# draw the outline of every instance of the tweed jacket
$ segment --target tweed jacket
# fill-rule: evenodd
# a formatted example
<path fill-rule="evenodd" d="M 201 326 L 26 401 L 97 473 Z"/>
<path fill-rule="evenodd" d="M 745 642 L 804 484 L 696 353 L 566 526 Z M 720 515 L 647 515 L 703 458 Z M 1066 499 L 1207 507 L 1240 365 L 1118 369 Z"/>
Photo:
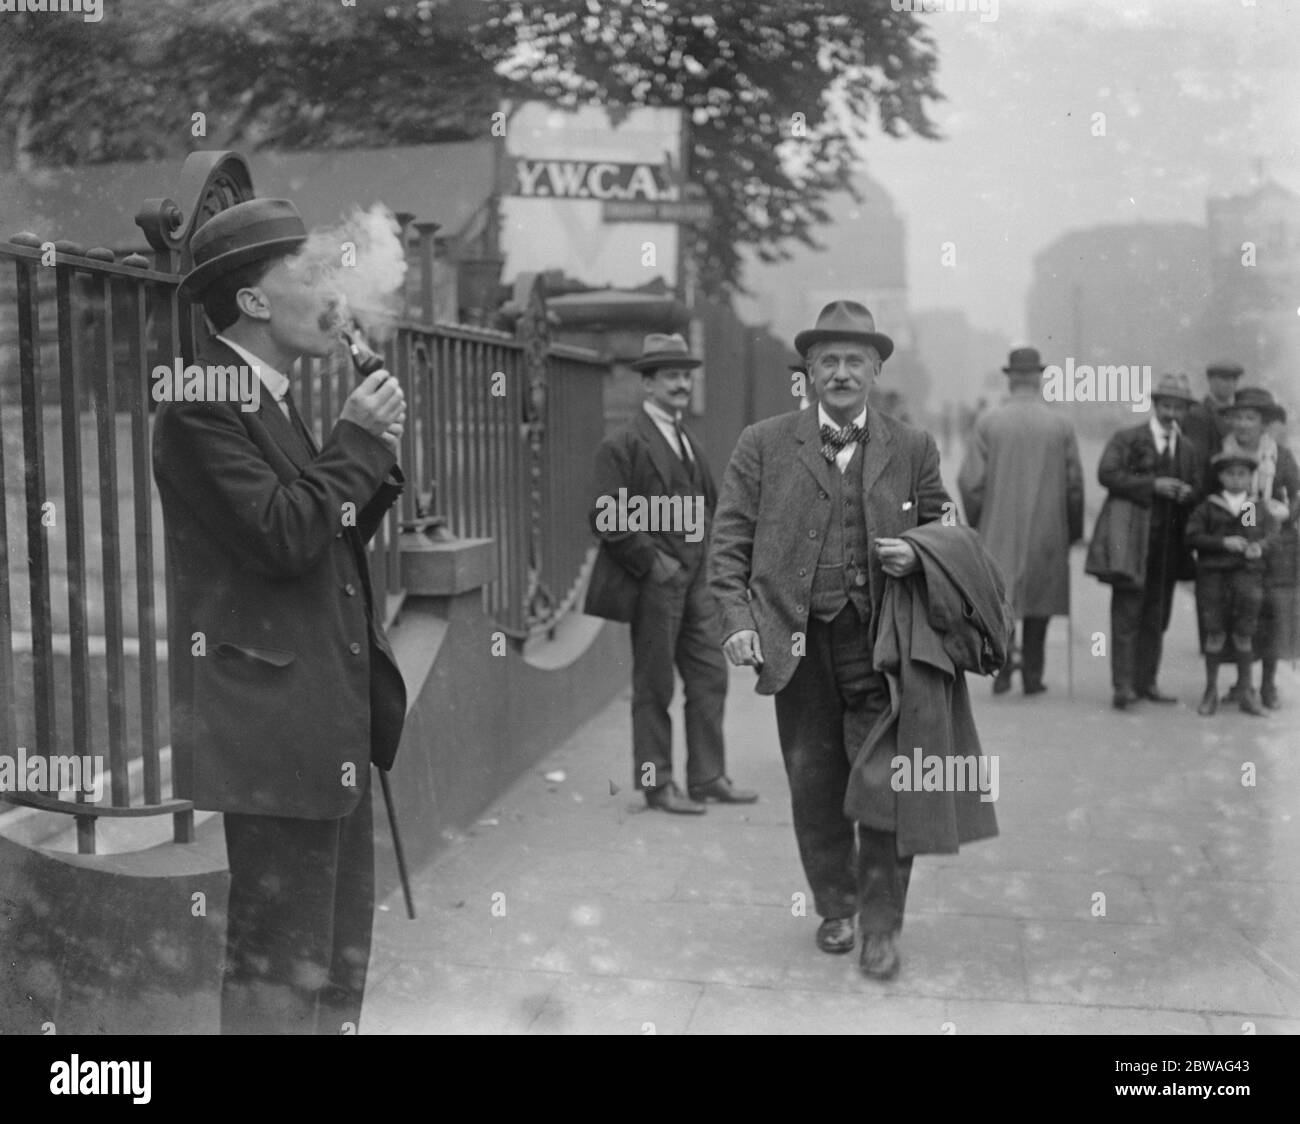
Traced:
<path fill-rule="evenodd" d="M 391 767 L 405 716 L 405 687 L 373 605 L 364 547 L 401 491 L 402 477 L 386 445 L 352 422 L 339 421 L 315 457 L 268 392 L 256 411 L 244 412 L 238 403 L 168 402 L 159 406 L 154 425 L 153 465 L 163 509 L 169 600 L 169 635 L 174 791 L 201 809 L 313 819 L 340 818 L 354 809 L 368 780 L 369 764 Z M 194 361 L 200 365 L 237 365 L 243 362 L 226 344 L 213 340 Z"/>
<path fill-rule="evenodd" d="M 788 684 L 804 648 L 798 641 L 806 630 L 816 564 L 831 519 L 831 473 L 839 470 L 823 457 L 816 408 L 764 420 L 743 430 L 726 471 L 710 540 L 709 579 L 722 611 L 724 637 L 749 628 L 758 632 L 764 660 L 756 686 L 759 694 L 774 694 Z M 955 521 L 955 508 L 940 480 L 938 451 L 931 436 L 869 407 L 862 467 L 863 500 L 868 538 L 898 537 L 906 530 L 948 515 Z M 869 637 L 874 644 L 886 579 L 874 549 L 868 562 L 868 586 L 873 612 Z"/>

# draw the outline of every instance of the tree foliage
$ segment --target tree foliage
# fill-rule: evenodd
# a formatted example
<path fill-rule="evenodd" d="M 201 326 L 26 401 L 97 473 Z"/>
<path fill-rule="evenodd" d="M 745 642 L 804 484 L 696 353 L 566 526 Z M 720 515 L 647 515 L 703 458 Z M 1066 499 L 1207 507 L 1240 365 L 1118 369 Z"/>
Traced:
<path fill-rule="evenodd" d="M 747 245 L 767 261 L 781 258 L 792 240 L 812 245 L 827 193 L 849 189 L 859 147 L 874 128 L 892 136 L 935 136 L 926 103 L 937 99 L 934 46 L 917 16 L 893 11 L 889 0 L 581 0 L 426 0 L 390 5 L 293 0 L 113 0 L 100 23 L 86 24 L 73 15 L 10 14 L 0 32 L 9 38 L 0 54 L 0 167 L 31 168 L 183 154 L 197 147 L 315 149 L 422 143 L 487 136 L 501 99 L 544 98 L 565 106 L 600 104 L 616 116 L 637 105 L 680 106 L 691 124 L 687 174 L 713 205 L 714 221 L 695 234 L 703 288 L 717 294 L 740 284 L 740 248 Z M 207 137 L 191 135 L 192 114 L 206 114 Z"/>

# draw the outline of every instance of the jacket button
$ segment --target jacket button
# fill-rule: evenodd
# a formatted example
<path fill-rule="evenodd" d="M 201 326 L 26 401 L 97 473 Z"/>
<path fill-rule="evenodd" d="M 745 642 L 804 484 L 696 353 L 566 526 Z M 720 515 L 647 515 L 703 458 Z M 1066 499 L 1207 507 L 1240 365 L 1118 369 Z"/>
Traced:
<path fill-rule="evenodd" d="M 820 497 L 822 500 L 826 500 L 829 498 L 827 493 L 823 492 L 820 493 Z"/>
<path fill-rule="evenodd" d="M 798 571 L 798 576 L 803 577 L 807 574 L 806 568 L 800 568 Z"/>
<path fill-rule="evenodd" d="M 351 582 L 344 584 L 344 591 L 348 597 L 355 596 L 356 592 L 355 586 Z"/>
<path fill-rule="evenodd" d="M 808 535 L 810 539 L 817 539 L 817 532 L 814 528 L 814 530 L 809 530 Z"/>
<path fill-rule="evenodd" d="M 805 606 L 801 604 L 797 604 L 795 607 L 798 614 L 802 614 L 806 612 Z"/>
<path fill-rule="evenodd" d="M 349 651 L 354 655 L 359 655 L 361 651 L 361 645 L 354 641 L 349 647 Z"/>

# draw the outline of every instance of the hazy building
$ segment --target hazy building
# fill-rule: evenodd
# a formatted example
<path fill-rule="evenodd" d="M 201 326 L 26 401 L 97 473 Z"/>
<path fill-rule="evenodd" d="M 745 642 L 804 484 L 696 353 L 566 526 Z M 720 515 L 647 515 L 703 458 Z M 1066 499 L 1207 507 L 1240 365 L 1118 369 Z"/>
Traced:
<path fill-rule="evenodd" d="M 1207 200 L 1207 220 L 1211 260 L 1212 298 L 1207 309 L 1205 348 L 1206 358 L 1231 357 L 1246 368 L 1244 384 L 1267 385 L 1293 408 L 1300 406 L 1300 318 L 1296 316 L 1297 295 L 1300 291 L 1300 196 L 1273 181 L 1265 181 L 1247 193 Z"/>
<path fill-rule="evenodd" d="M 911 317 L 915 350 L 929 373 L 931 390 L 929 403 L 931 411 L 941 411 L 946 404 L 973 403 L 982 397 L 1005 389 L 1000 368 L 1005 364 L 1011 342 L 999 332 L 980 329 L 971 324 L 963 310 L 955 308 L 940 308 L 916 312 Z"/>

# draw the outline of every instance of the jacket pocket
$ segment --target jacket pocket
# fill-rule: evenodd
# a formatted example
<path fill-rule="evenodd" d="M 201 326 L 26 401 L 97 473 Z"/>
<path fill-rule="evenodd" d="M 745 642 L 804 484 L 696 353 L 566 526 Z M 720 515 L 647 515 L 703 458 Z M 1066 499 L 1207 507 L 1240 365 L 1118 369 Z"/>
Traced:
<path fill-rule="evenodd" d="M 296 660 L 296 654 L 290 651 L 272 648 L 241 645 L 229 642 L 218 642 L 213 650 L 216 655 L 237 665 L 283 668 L 288 666 Z"/>

